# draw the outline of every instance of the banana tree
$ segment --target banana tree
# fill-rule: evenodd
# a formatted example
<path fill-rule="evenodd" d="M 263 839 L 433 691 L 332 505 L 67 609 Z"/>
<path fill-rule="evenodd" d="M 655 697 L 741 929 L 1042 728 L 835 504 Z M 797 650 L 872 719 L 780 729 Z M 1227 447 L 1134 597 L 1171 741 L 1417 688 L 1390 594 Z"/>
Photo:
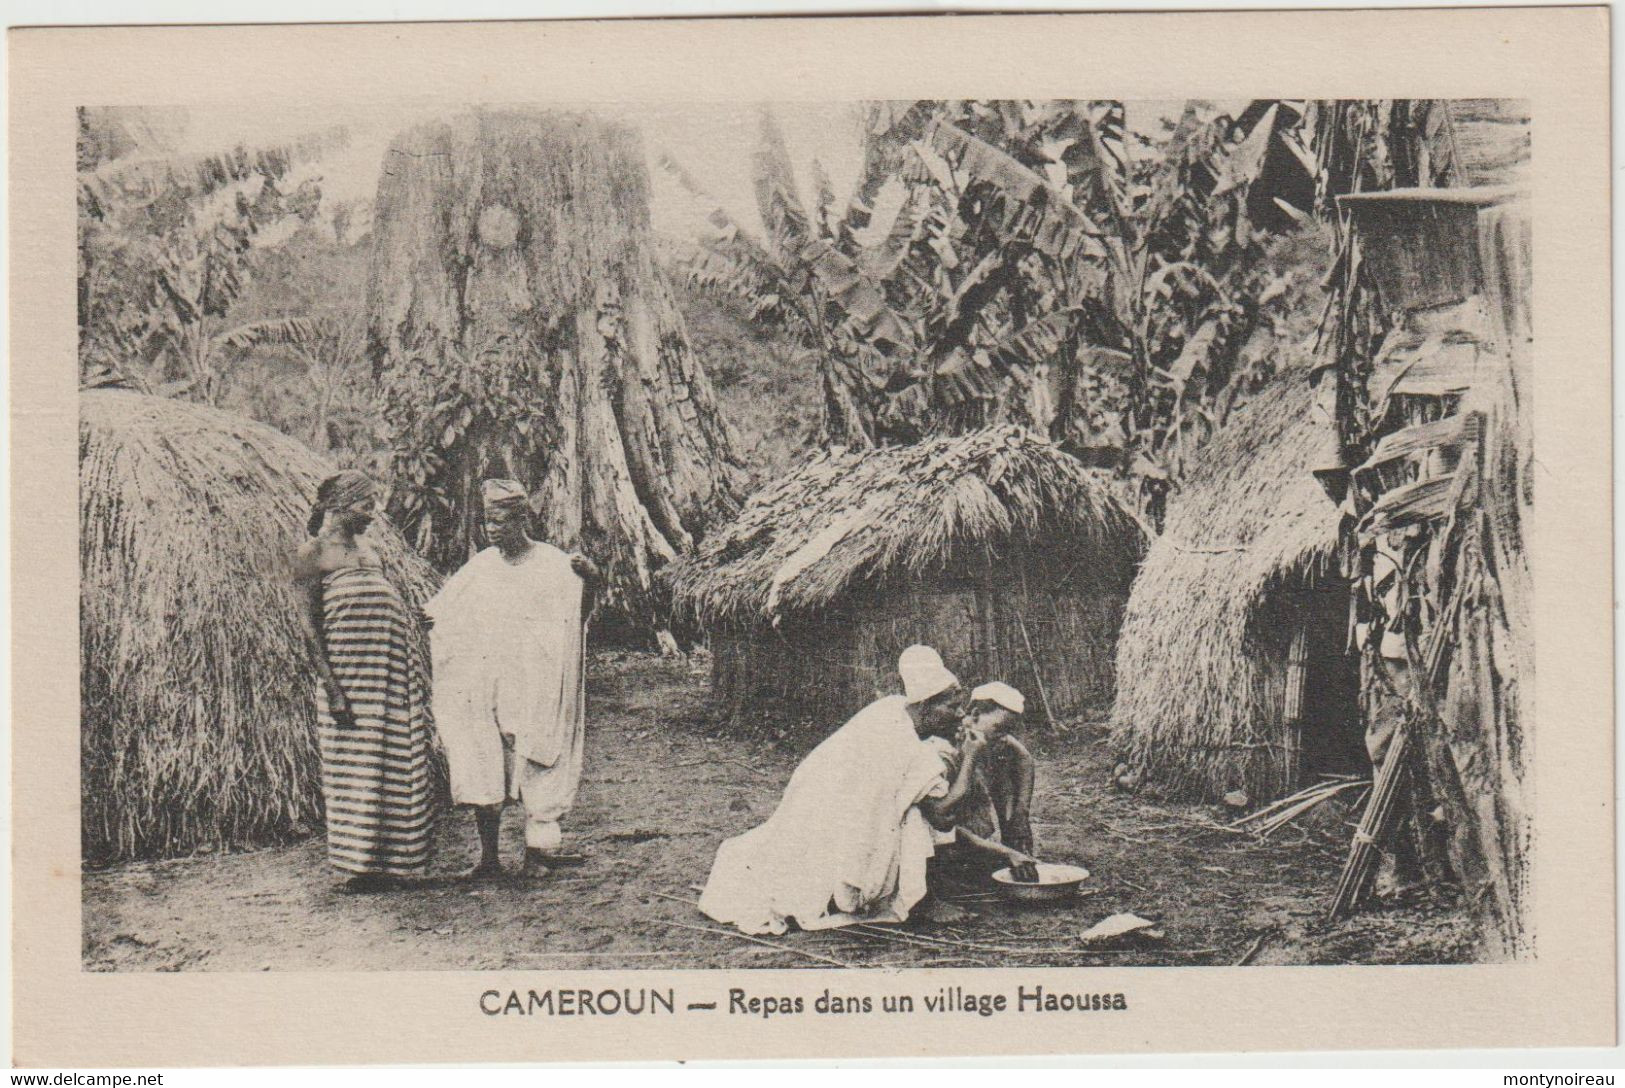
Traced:
<path fill-rule="evenodd" d="M 1375 348 L 1387 331 L 1386 317 L 1352 241 L 1346 214 L 1339 209 L 1336 198 L 1345 194 L 1414 187 L 1436 187 L 1465 183 L 1446 101 L 1402 100 L 1338 100 L 1310 103 L 1304 120 L 1314 151 L 1317 213 L 1337 228 L 1337 254 L 1329 281 L 1331 295 L 1330 356 L 1334 361 L 1338 426 L 1345 460 L 1356 464 L 1369 452 L 1370 432 L 1375 423 L 1364 393 Z"/>
<path fill-rule="evenodd" d="M 117 118 L 81 110 L 78 187 L 80 360 L 81 380 L 92 383 L 116 380 L 156 393 L 218 403 L 225 393 L 224 373 L 236 354 L 277 331 L 274 322 L 233 323 L 231 309 L 246 287 L 251 249 L 267 230 L 314 218 L 321 199 L 319 180 L 309 172 L 308 162 L 333 142 L 329 136 L 286 147 L 189 155 L 147 152 L 124 141 L 100 139 L 97 133 L 118 132 Z"/>
<path fill-rule="evenodd" d="M 312 403 L 308 442 L 313 448 L 324 453 L 332 447 L 330 427 L 339 417 L 351 423 L 366 414 L 364 398 L 359 395 L 359 384 L 369 365 L 365 351 L 365 331 L 362 322 L 355 317 L 323 316 L 272 319 L 238 327 L 226 340 L 224 346 L 240 350 L 252 348 L 281 348 L 300 364 Z"/>
<path fill-rule="evenodd" d="M 826 444 L 869 446 L 884 438 L 877 415 L 881 396 L 897 366 L 911 352 L 914 332 L 887 303 L 884 275 L 896 261 L 894 231 L 872 223 L 856 210 L 862 194 L 854 195 L 847 212 L 837 215 L 834 194 L 822 170 L 816 170 L 817 202 L 810 214 L 799 195 L 781 130 L 771 112 L 764 106 L 759 113 L 759 147 L 753 158 L 755 198 L 767 234 L 757 237 L 721 207 L 668 152 L 658 161 L 691 195 L 710 204 L 709 228 L 694 247 L 671 254 L 673 267 L 695 288 L 728 294 L 745 303 L 753 319 L 786 331 L 816 352 L 823 394 L 822 437 Z"/>
<path fill-rule="evenodd" d="M 1233 358 L 1269 297 L 1256 267 L 1257 241 L 1247 210 L 1257 205 L 1253 185 L 1286 127 L 1279 108 L 1265 108 L 1241 126 L 1193 103 L 1165 137 L 1131 154 L 1122 103 L 1070 101 L 903 101 L 870 105 L 860 181 L 842 213 L 822 178 L 813 214 L 802 210 L 776 128 L 764 113 L 762 150 L 756 161 L 757 201 L 770 237 L 757 241 L 719 210 L 711 215 L 712 232 L 682 265 L 696 285 L 733 292 L 762 319 L 790 324 L 821 352 L 826 394 L 826 435 L 860 431 L 868 441 L 902 441 L 1009 420 L 1043 430 L 1099 463 L 1108 463 L 1145 481 L 1149 502 L 1232 404 Z M 667 168 L 698 190 L 668 158 Z"/>
<path fill-rule="evenodd" d="M 1281 110 L 1267 108 L 1245 129 L 1193 102 L 1161 141 L 1142 140 L 1139 155 L 1129 153 L 1122 105 L 1117 103 L 942 103 L 909 146 L 925 165 L 929 182 L 963 223 L 943 232 L 956 248 L 930 240 L 946 265 L 975 263 L 969 280 L 998 290 L 957 288 L 941 299 L 929 367 L 937 377 L 965 372 L 964 356 L 976 362 L 985 382 L 1018 379 L 1048 371 L 1060 377 L 1052 402 L 1030 401 L 1028 422 L 1043 422 L 1041 409 L 1053 408 L 1048 428 L 1057 438 L 1138 478 L 1152 520 L 1159 520 L 1162 495 L 1237 399 L 1236 351 L 1284 289 L 1258 259 L 1263 249 L 1248 213 L 1258 195 L 1251 190 L 1272 140 L 1281 138 Z M 915 303 L 928 309 L 940 301 L 917 295 Z M 1289 204 L 1282 211 L 1294 223 L 1302 214 Z"/>

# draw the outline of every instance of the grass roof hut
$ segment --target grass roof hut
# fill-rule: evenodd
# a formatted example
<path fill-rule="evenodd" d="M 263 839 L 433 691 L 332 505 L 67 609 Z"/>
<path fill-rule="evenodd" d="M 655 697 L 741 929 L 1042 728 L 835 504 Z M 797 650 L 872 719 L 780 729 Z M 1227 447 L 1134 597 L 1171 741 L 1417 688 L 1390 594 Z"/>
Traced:
<path fill-rule="evenodd" d="M 264 425 L 210 408 L 123 391 L 97 389 L 80 395 L 80 547 L 82 851 L 89 864 L 288 839 L 322 822 L 312 671 L 295 615 L 302 605 L 287 577 L 287 557 L 302 540 L 316 485 L 334 468 L 298 442 Z M 392 529 L 373 529 L 392 582 L 415 604 L 430 593 L 434 575 Z"/>
<path fill-rule="evenodd" d="M 714 658 L 714 688 L 737 722 L 768 714 L 833 727 L 878 694 L 895 690 L 897 654 L 915 641 L 932 644 L 967 682 L 1003 678 L 1026 691 L 1033 717 L 1063 719 L 1109 699 L 1113 688 L 1113 650 L 1127 591 L 1144 549 L 1144 530 L 1100 477 L 1044 439 L 1014 427 L 999 427 L 904 447 L 824 453 L 754 497 L 736 520 L 667 572 L 676 602 L 709 630 Z"/>
<path fill-rule="evenodd" d="M 1359 770 L 1363 751 L 1357 660 L 1346 654 L 1348 589 L 1337 573 L 1339 511 L 1310 472 L 1328 444 L 1331 423 L 1316 408 L 1307 370 L 1300 366 L 1283 372 L 1246 404 L 1204 449 L 1201 469 L 1174 495 L 1164 533 L 1152 544 L 1129 600 L 1117 652 L 1118 689 L 1112 717 L 1115 743 L 1152 788 L 1168 795 L 1215 800 L 1238 787 L 1256 801 L 1285 792 L 1316 771 Z"/>

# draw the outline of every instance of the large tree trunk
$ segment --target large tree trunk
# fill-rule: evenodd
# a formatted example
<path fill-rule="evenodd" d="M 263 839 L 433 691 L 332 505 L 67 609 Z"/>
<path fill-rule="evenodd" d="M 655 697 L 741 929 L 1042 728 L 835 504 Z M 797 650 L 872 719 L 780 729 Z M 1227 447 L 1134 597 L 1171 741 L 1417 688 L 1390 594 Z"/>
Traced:
<path fill-rule="evenodd" d="M 584 116 L 547 113 L 481 113 L 412 130 L 394 141 L 379 185 L 369 303 L 370 350 L 396 436 L 397 488 L 391 511 L 440 567 L 455 566 L 470 553 L 467 480 L 492 473 L 517 474 L 532 492 L 537 532 L 561 547 L 584 550 L 604 567 L 610 578 L 609 605 L 643 625 L 658 627 L 662 611 L 653 573 L 692 544 L 712 517 L 732 510 L 741 474 L 712 390 L 689 345 L 682 316 L 651 258 L 646 170 L 641 145 L 632 131 Z"/>

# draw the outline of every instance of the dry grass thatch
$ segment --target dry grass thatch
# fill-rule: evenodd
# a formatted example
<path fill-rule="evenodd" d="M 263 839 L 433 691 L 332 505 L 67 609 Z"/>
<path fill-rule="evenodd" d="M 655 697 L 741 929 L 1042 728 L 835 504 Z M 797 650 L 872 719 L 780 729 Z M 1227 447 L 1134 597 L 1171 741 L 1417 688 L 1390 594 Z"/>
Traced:
<path fill-rule="evenodd" d="M 261 424 L 201 406 L 117 391 L 91 391 L 80 395 L 82 847 L 86 862 L 158 856 L 290 837 L 320 822 L 319 760 L 315 740 L 313 673 L 295 613 L 303 605 L 287 576 L 287 558 L 305 537 L 305 523 L 317 483 L 333 468 L 298 442 Z M 412 603 L 431 592 L 434 575 L 391 529 L 373 529 L 390 578 Z"/>
<path fill-rule="evenodd" d="M 1114 738 L 1131 763 L 1169 792 L 1211 796 L 1239 786 L 1263 795 L 1267 766 L 1279 760 L 1281 706 L 1276 706 L 1261 657 L 1259 621 L 1273 595 L 1307 582 L 1330 567 L 1337 547 L 1339 513 L 1310 472 L 1330 427 L 1317 410 L 1306 370 L 1299 366 L 1281 374 L 1244 406 L 1203 452 L 1203 469 L 1174 494 L 1164 533 L 1151 547 L 1131 592 L 1118 646 Z"/>
<path fill-rule="evenodd" d="M 1043 438 L 1016 427 L 1006 426 L 900 447 L 861 452 L 838 450 L 817 455 L 799 470 L 759 491 L 733 523 L 710 536 L 695 555 L 673 565 L 665 574 L 677 604 L 708 626 L 763 623 L 790 612 L 823 608 L 856 582 L 874 586 L 948 567 L 962 548 L 1006 541 L 1033 543 L 1061 539 L 1071 548 L 1114 557 L 1132 566 L 1143 550 L 1144 533 L 1137 520 L 1097 474 Z"/>

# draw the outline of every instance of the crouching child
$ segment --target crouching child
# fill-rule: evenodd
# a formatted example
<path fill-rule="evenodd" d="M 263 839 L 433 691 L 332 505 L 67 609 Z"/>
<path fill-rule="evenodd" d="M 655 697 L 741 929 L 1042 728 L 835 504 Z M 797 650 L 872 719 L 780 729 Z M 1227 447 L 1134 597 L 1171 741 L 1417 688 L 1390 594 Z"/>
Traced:
<path fill-rule="evenodd" d="M 1037 767 L 1033 756 L 1014 734 L 1024 711 L 1024 696 L 1008 684 L 993 682 L 974 689 L 952 757 L 951 777 L 957 778 L 968 763 L 972 768 L 962 795 L 952 795 L 922 809 L 933 828 L 938 843 L 928 883 L 933 893 L 930 913 L 939 919 L 947 909 L 938 896 L 942 892 L 965 888 L 983 888 L 991 872 L 1009 866 L 1016 880 L 1037 881 L 1030 811 Z"/>

